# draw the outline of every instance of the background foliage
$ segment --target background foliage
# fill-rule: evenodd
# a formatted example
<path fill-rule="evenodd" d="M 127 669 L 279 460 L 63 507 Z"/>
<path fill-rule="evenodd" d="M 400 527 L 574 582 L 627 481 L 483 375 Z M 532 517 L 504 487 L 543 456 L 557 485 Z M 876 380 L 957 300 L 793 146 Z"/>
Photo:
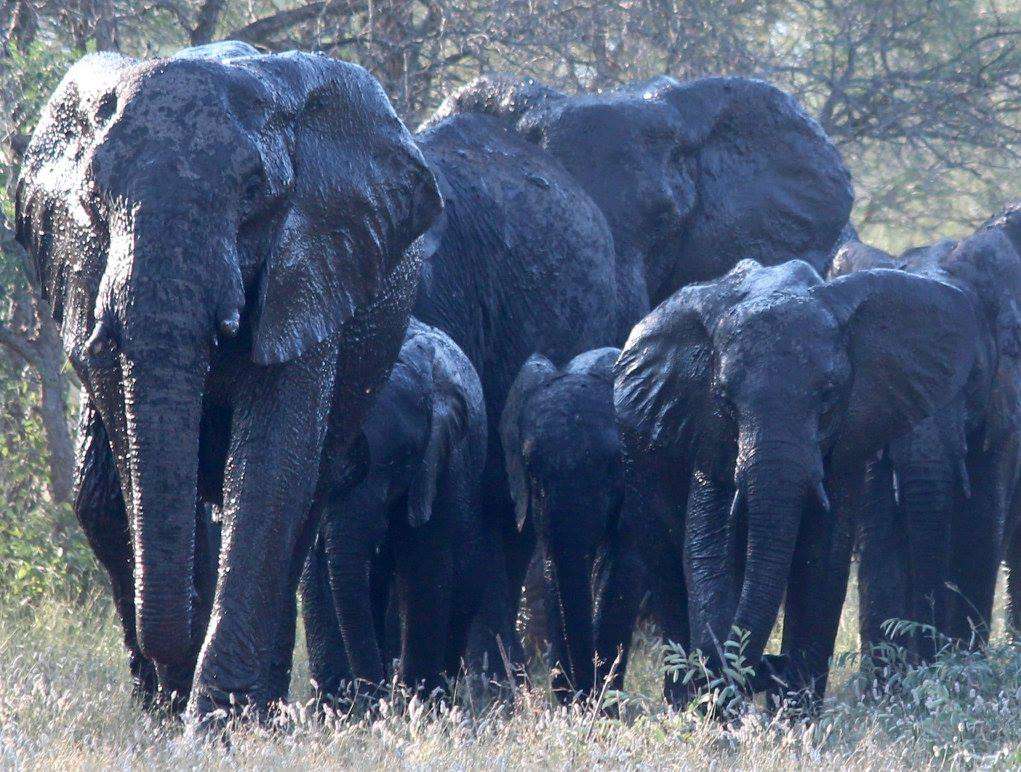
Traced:
<path fill-rule="evenodd" d="M 445 0 L 0 0 L 0 363 L 0 594 L 28 599 L 53 591 L 80 596 L 96 581 L 96 570 L 70 514 L 73 415 L 76 390 L 47 311 L 38 304 L 24 254 L 11 239 L 11 201 L 18 164 L 40 107 L 68 65 L 86 51 L 110 49 L 137 56 L 154 56 L 220 38 L 239 38 L 268 51 L 296 48 L 322 51 L 363 64 L 382 82 L 403 117 L 414 126 L 452 89 L 481 73 L 499 71 L 529 74 L 568 90 L 603 89 L 665 72 L 684 79 L 707 74 L 745 74 L 771 80 L 799 97 L 840 147 L 855 178 L 857 201 L 852 219 L 865 239 L 894 251 L 940 237 L 962 235 L 1016 194 L 1021 144 L 1021 6 L 1013 0 Z"/>

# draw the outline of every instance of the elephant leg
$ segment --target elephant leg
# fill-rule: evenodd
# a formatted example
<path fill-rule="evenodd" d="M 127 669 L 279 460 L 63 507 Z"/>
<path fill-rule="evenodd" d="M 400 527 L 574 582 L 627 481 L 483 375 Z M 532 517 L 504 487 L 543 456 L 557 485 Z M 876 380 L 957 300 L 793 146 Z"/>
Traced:
<path fill-rule="evenodd" d="M 691 645 L 690 613 L 685 578 L 682 568 L 675 556 L 670 560 L 669 550 L 663 549 L 656 562 L 657 569 L 649 571 L 654 574 L 651 580 L 654 610 L 662 630 L 664 643 L 680 647 L 687 652 Z M 668 704 L 678 708 L 686 707 L 692 696 L 690 687 L 683 683 L 683 674 L 664 669 L 663 682 L 663 694 Z"/>
<path fill-rule="evenodd" d="M 592 621 L 596 653 L 596 677 L 595 688 L 619 691 L 624 688 L 624 677 L 627 672 L 628 656 L 631 651 L 631 641 L 646 585 L 644 566 L 633 541 L 625 537 L 605 549 L 596 562 Z"/>
<path fill-rule="evenodd" d="M 445 667 L 447 673 L 453 675 L 468 671 L 469 645 L 471 628 L 482 612 L 487 594 L 494 587 L 505 588 L 505 578 L 500 562 L 496 559 L 501 553 L 492 533 L 481 527 L 480 518 L 481 505 L 477 499 L 477 492 L 464 485 L 459 492 L 457 521 L 460 525 L 454 543 L 466 546 L 456 552 L 454 574 L 453 597 Z"/>
<path fill-rule="evenodd" d="M 953 548 L 951 602 L 952 611 L 948 625 L 949 635 L 969 645 L 983 645 L 988 641 L 997 574 L 1004 553 L 1006 506 L 1012 497 L 1014 449 L 1010 447 L 969 454 L 968 463 L 972 494 L 969 499 L 959 495 L 955 503 L 952 531 Z"/>
<path fill-rule="evenodd" d="M 569 702 L 577 690 L 574 673 L 571 667 L 563 610 L 560 600 L 560 591 L 558 587 L 556 562 L 547 550 L 543 550 L 540 560 L 543 595 L 542 599 L 545 628 L 543 633 L 549 648 L 548 663 L 551 673 L 551 687 L 555 696 L 563 703 Z"/>
<path fill-rule="evenodd" d="M 169 704 L 175 713 L 185 709 L 193 681 L 195 669 L 210 617 L 215 590 L 220 543 L 220 526 L 212 519 L 212 507 L 199 501 L 196 505 L 196 529 L 194 571 L 194 596 L 192 626 L 192 651 L 188 662 L 178 665 L 156 666 L 161 692 L 168 696 Z"/>
<path fill-rule="evenodd" d="M 478 612 L 469 629 L 467 659 L 470 671 L 480 675 L 491 674 L 501 679 L 518 678 L 518 668 L 523 666 L 525 658 L 516 630 L 516 601 L 512 600 L 510 589 L 514 583 L 508 578 L 509 572 L 507 564 L 507 543 L 503 529 L 495 527 L 488 512 L 483 529 L 483 538 L 485 542 L 493 545 L 489 561 L 489 574 L 482 593 Z M 503 662 L 505 653 L 513 671 L 507 673 Z"/>
<path fill-rule="evenodd" d="M 388 589 L 388 582 L 378 582 L 378 576 L 374 578 L 373 553 L 385 536 L 385 498 L 372 496 L 373 487 L 363 485 L 342 499 L 329 504 L 321 529 L 334 607 L 352 675 L 359 689 L 367 685 L 372 690 L 386 680 L 386 668 L 380 643 L 384 640 L 384 620 L 380 613 L 380 593 Z"/>
<path fill-rule="evenodd" d="M 352 676 L 333 598 L 327 564 L 324 536 L 321 527 L 306 562 L 300 585 L 300 592 L 312 689 L 316 699 L 326 700 L 340 696 L 343 685 L 351 681 Z"/>
<path fill-rule="evenodd" d="M 796 691 L 806 691 L 820 701 L 825 692 L 831 658 L 847 588 L 854 534 L 854 520 L 864 487 L 864 475 L 857 475 L 855 480 L 831 481 L 830 489 L 834 500 L 834 510 L 830 516 L 810 516 L 803 519 L 794 554 L 787 592 L 784 620 L 782 650 L 789 663 L 788 684 Z"/>
<path fill-rule="evenodd" d="M 856 522 L 860 557 L 858 579 L 860 640 L 863 657 L 871 657 L 874 647 L 888 638 L 883 631 L 883 622 L 893 618 L 904 619 L 908 613 L 906 577 L 904 567 L 907 558 L 902 529 L 893 495 L 893 471 L 889 459 L 871 461 L 865 474 L 866 498 Z"/>
<path fill-rule="evenodd" d="M 517 678 L 524 669 L 527 658 L 517 632 L 517 619 L 525 578 L 536 549 L 536 537 L 533 525 L 529 520 L 520 532 L 517 527 L 504 466 L 504 455 L 499 443 L 499 414 L 489 413 L 491 422 L 486 464 L 483 471 L 482 494 L 485 510 L 483 526 L 497 545 L 500 554 L 495 556 L 496 569 L 502 578 L 503 587 L 486 594 L 480 614 L 469 635 L 469 663 L 479 672 L 503 673 L 506 678 Z M 512 673 L 505 673 L 504 656 L 509 661 Z"/>
<path fill-rule="evenodd" d="M 399 658 L 400 648 L 400 635 L 394 596 L 395 561 L 392 546 L 388 542 L 372 559 L 370 571 L 370 586 L 371 610 L 376 638 L 380 648 L 386 678 L 390 680 L 396 669 L 395 664 Z"/>
<path fill-rule="evenodd" d="M 246 369 L 235 384 L 230 448 L 224 481 L 223 542 L 214 605 L 189 704 L 189 715 L 201 721 L 220 708 L 229 711 L 252 704 L 261 711 L 280 696 L 274 684 L 266 683 L 265 654 L 275 651 L 281 614 L 292 620 L 296 578 L 305 556 L 301 553 L 315 492 L 336 365 L 336 352 L 327 346 L 280 367 Z"/>
<path fill-rule="evenodd" d="M 298 609 L 297 604 L 298 590 L 308 554 L 315 539 L 319 519 L 320 505 L 315 502 L 298 537 L 286 579 L 286 585 L 280 601 L 279 611 L 269 637 L 267 654 L 264 664 L 263 683 L 265 687 L 265 700 L 270 704 L 278 704 L 287 698 L 291 679 Z"/>
<path fill-rule="evenodd" d="M 158 681 L 154 664 L 142 655 L 137 639 L 135 621 L 133 554 L 126 510 L 113 455 L 106 430 L 98 411 L 89 398 L 84 398 L 80 412 L 77 455 L 74 476 L 73 508 L 91 549 L 109 577 L 114 604 L 122 629 L 123 642 L 129 653 L 129 665 L 135 694 L 147 709 L 158 707 Z"/>
<path fill-rule="evenodd" d="M 403 531 L 395 548 L 395 585 L 400 625 L 401 648 L 399 678 L 403 684 L 427 697 L 443 687 L 442 675 L 450 629 L 452 584 L 453 580 L 451 546 L 439 528 L 430 528 L 431 523 L 413 531 Z"/>
<path fill-rule="evenodd" d="M 747 538 L 747 518 L 743 509 L 733 510 L 734 487 L 715 480 L 707 473 L 698 471 L 693 474 L 688 496 L 683 550 L 684 582 L 692 597 L 687 609 L 691 634 L 691 648 L 702 650 L 714 671 L 722 666 L 723 645 L 730 637 L 742 575 Z M 675 566 L 681 563 L 677 554 L 672 560 L 665 554 L 656 557 L 658 563 Z M 653 554 L 664 549 L 664 545 L 653 544 L 649 549 Z M 654 582 L 664 574 L 649 567 Z M 673 590 L 669 597 L 678 596 L 679 590 Z"/>
<path fill-rule="evenodd" d="M 1005 561 L 1007 569 L 1008 614 L 1007 619 L 1009 627 L 1008 632 L 1015 641 L 1021 629 L 1021 495 L 1015 490 L 1011 507 L 1008 513 L 1008 529 L 1011 534 L 1005 554 Z"/>

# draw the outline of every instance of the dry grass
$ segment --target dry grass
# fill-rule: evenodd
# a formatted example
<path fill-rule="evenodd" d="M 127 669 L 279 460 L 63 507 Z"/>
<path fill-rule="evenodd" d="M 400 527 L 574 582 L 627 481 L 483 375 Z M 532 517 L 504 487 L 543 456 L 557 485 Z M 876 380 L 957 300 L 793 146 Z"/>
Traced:
<path fill-rule="evenodd" d="M 473 708 L 469 700 L 458 700 L 458 707 L 429 712 L 416 703 L 404 711 L 384 709 L 376 717 L 312 721 L 308 709 L 296 704 L 275 731 L 250 727 L 234 733 L 229 751 L 222 744 L 198 744 L 184 737 L 179 725 L 141 715 L 131 701 L 116 625 L 103 606 L 84 611 L 54 602 L 33 610 L 6 608 L 0 621 L 0 768 L 160 768 L 425 767 L 466 769 L 516 767 L 687 767 L 880 769 L 929 766 L 972 767 L 1017 767 L 1021 759 L 1021 649 L 998 637 L 986 656 L 947 652 L 934 666 L 897 676 L 895 689 L 871 695 L 846 663 L 836 675 L 838 686 L 819 720 L 809 723 L 788 718 L 773 720 L 754 707 L 741 720 L 727 727 L 692 714 L 667 712 L 656 696 L 661 684 L 654 642 L 642 638 L 628 683 L 628 721 L 606 720 L 587 710 L 552 707 L 542 687 L 526 689 L 514 707 Z M 849 604 L 839 644 L 845 652 L 854 648 L 853 604 Z M 303 662 L 298 663 L 295 694 L 302 695 Z"/>

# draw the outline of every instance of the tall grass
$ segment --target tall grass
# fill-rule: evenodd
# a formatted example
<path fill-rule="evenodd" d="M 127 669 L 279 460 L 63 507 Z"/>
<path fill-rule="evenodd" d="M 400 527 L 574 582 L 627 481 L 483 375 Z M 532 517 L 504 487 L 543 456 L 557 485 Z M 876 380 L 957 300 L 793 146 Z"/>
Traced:
<path fill-rule="evenodd" d="M 999 634 L 984 654 L 946 650 L 934 664 L 923 668 L 891 670 L 882 688 L 873 680 L 857 675 L 852 600 L 846 610 L 833 693 L 815 721 L 788 715 L 772 717 L 757 706 L 748 706 L 739 720 L 724 725 L 692 712 L 667 711 L 658 696 L 661 686 L 661 650 L 650 634 L 640 635 L 625 691 L 626 721 L 608 720 L 589 708 L 552 706 L 541 673 L 511 707 L 457 698 L 454 707 L 427 708 L 416 701 L 400 709 L 387 702 L 372 717 L 336 716 L 321 721 L 303 704 L 305 666 L 299 651 L 292 705 L 272 729 L 249 726 L 233 733 L 230 746 L 197 742 L 185 737 L 179 724 L 141 714 L 132 701 L 116 622 L 102 603 L 84 609 L 54 600 L 29 609 L 6 607 L 0 617 L 0 768 L 156 768 L 429 767 L 462 769 L 520 767 L 826 768 L 1017 767 L 1021 760 L 1021 648 Z"/>

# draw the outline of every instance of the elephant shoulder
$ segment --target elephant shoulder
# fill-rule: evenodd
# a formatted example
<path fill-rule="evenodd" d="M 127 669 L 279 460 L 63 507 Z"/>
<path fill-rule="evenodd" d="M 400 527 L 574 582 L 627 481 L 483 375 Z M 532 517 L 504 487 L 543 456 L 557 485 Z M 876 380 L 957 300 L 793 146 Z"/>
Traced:
<path fill-rule="evenodd" d="M 447 305 L 480 306 L 478 311 L 492 326 L 491 335 L 515 343 L 513 353 L 506 357 L 508 382 L 529 352 L 540 351 L 561 361 L 584 349 L 613 341 L 616 319 L 606 310 L 615 308 L 616 286 L 614 243 L 606 218 L 587 192 L 553 157 L 487 115 L 455 115 L 417 137 L 427 161 L 438 170 L 444 186 L 446 225 L 435 254 L 426 262 L 417 312 L 425 313 L 429 322 L 440 321 Z M 461 321 L 441 319 L 445 330 Z M 456 334 L 459 343 L 467 336 Z"/>

